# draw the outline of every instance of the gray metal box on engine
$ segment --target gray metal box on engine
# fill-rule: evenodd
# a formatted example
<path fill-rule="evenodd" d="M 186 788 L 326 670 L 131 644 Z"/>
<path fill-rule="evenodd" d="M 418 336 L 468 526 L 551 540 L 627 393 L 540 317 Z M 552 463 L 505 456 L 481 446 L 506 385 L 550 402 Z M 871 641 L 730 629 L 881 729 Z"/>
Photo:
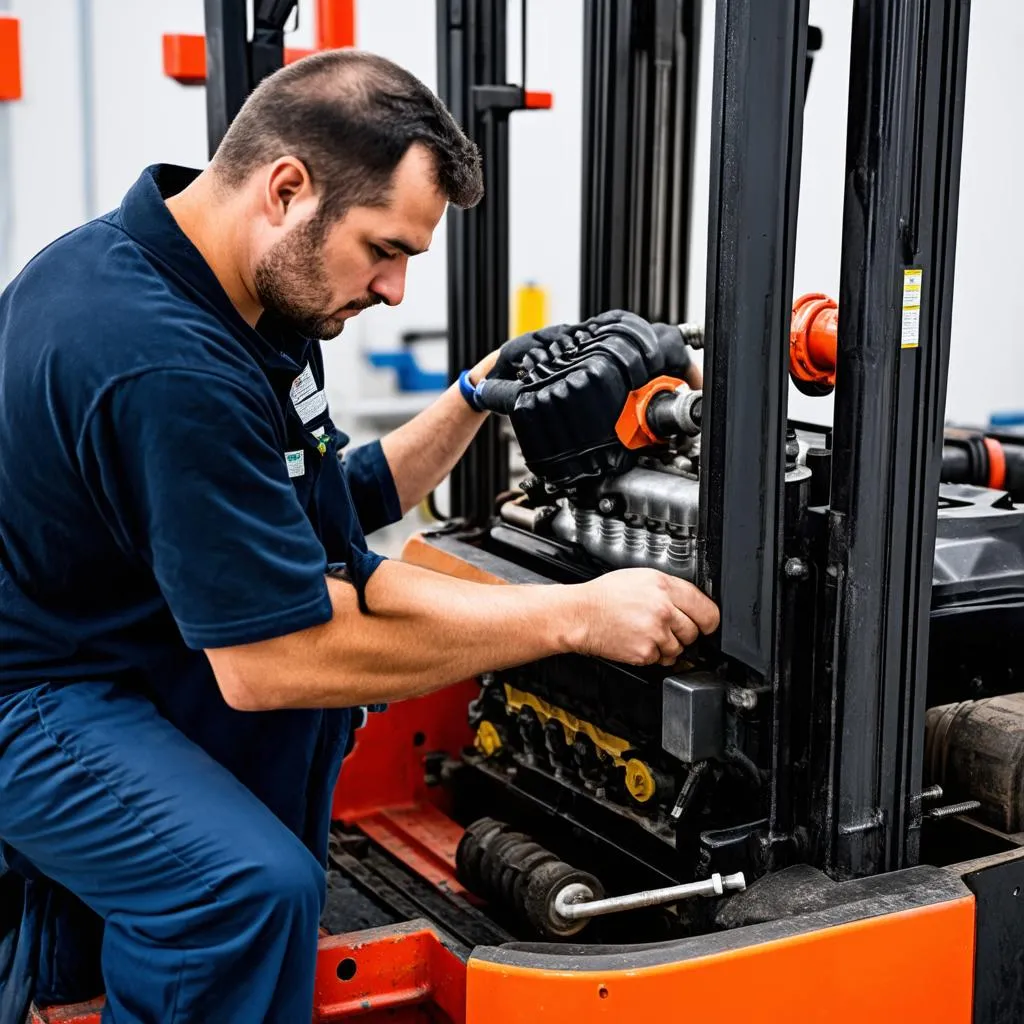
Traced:
<path fill-rule="evenodd" d="M 725 745 L 725 709 L 726 687 L 722 681 L 708 674 L 697 673 L 686 676 L 670 676 L 663 681 L 662 728 L 662 747 L 668 753 L 689 764 L 710 758 L 722 758 Z"/>

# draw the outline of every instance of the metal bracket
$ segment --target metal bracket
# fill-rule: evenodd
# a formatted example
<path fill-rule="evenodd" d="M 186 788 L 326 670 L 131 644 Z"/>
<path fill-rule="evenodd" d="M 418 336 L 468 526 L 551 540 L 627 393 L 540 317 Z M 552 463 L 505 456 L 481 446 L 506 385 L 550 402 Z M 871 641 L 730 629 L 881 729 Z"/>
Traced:
<path fill-rule="evenodd" d="M 663 681 L 662 714 L 662 747 L 668 753 L 688 764 L 712 758 L 723 759 L 725 750 L 725 709 L 727 685 L 713 676 L 695 674 L 688 676 L 670 676 Z"/>
<path fill-rule="evenodd" d="M 516 110 L 525 108 L 525 95 L 522 87 L 514 84 L 487 84 L 473 86 L 471 91 L 476 109 L 481 111 L 488 110 L 493 110 L 510 112 Z"/>

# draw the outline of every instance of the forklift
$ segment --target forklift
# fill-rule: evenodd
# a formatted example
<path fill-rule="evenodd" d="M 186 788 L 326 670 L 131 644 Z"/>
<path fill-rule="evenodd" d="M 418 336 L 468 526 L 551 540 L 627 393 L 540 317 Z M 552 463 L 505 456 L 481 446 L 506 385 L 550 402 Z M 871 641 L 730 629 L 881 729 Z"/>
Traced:
<path fill-rule="evenodd" d="M 1012 439 L 944 429 L 970 0 L 854 0 L 839 299 L 792 295 L 805 94 L 822 35 L 808 24 L 808 0 L 716 0 L 706 322 L 683 325 L 701 0 L 590 0 L 586 3 L 581 314 L 624 308 L 636 316 L 566 326 L 558 357 L 524 370 L 516 383 L 477 391 L 495 413 L 452 477 L 450 518 L 407 542 L 406 561 L 488 584 L 577 582 L 622 565 L 651 565 L 696 582 L 721 608 L 721 626 L 668 670 L 567 655 L 491 674 L 392 707 L 360 728 L 334 803 L 327 907 L 318 957 L 315 1020 L 497 1023 L 599 1020 L 920 1021 L 1007 1024 L 1024 1020 L 1024 659 L 1014 641 L 1024 627 L 1024 512 Z M 507 82 L 505 0 L 438 0 L 439 93 L 483 154 L 487 195 L 476 209 L 449 212 L 449 369 L 472 365 L 508 330 L 508 116 L 532 105 L 524 83 Z M 211 148 L 258 77 L 281 65 L 289 3 L 257 2 L 251 43 L 242 17 L 226 37 L 224 11 L 245 1 L 206 0 Z M 836 394 L 832 428 L 787 419 L 789 379 L 808 394 Z M 704 348 L 704 388 L 691 392 L 677 373 L 685 346 Z M 98 1022 L 97 1005 L 36 1011 L 33 1022 Z M 510 486 L 509 437 L 519 445 L 529 476 Z"/>

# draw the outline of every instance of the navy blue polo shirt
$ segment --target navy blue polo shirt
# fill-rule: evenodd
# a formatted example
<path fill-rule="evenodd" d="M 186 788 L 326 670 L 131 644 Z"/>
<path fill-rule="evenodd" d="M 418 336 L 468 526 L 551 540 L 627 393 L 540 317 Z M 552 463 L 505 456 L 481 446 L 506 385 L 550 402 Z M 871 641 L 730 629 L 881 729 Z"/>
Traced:
<path fill-rule="evenodd" d="M 197 172 L 163 165 L 145 170 L 117 211 L 74 230 L 40 253 L 0 296 L 0 695 L 44 683 L 72 685 L 80 680 L 110 680 L 147 695 L 174 724 L 228 768 L 310 845 L 321 846 L 320 823 L 331 782 L 348 724 L 347 712 L 295 711 L 240 713 L 225 705 L 202 650 L 264 640 L 327 622 L 332 614 L 324 574 L 330 564 L 342 563 L 360 587 L 382 559 L 368 550 L 363 533 L 398 520 L 401 514 L 393 480 L 378 442 L 339 456 L 347 439 L 330 421 L 319 345 L 264 317 L 254 330 L 242 320 L 199 252 L 178 228 L 163 199 L 187 186 Z"/>

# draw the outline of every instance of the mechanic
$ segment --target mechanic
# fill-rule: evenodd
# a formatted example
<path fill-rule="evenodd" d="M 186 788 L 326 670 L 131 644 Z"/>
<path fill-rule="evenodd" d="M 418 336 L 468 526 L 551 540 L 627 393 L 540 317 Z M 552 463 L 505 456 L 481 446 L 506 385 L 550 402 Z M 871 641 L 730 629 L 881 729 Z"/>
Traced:
<path fill-rule="evenodd" d="M 381 58 L 348 50 L 310 56 L 265 80 L 245 103 L 208 168 L 201 172 L 163 165 L 145 170 L 116 211 L 65 235 L 38 255 L 0 296 L 0 864 L 0 1023 L 21 1022 L 28 1002 L 71 1001 L 106 990 L 106 1022 L 309 1022 L 331 798 L 356 708 L 422 694 L 472 675 L 569 651 L 634 663 L 672 663 L 699 634 L 717 628 L 718 610 L 696 587 L 649 569 L 623 570 L 577 586 L 485 587 L 378 557 L 363 534 L 395 521 L 443 480 L 482 424 L 464 382 L 387 438 L 338 457 L 347 440 L 328 416 L 319 339 L 332 339 L 363 308 L 402 301 L 408 258 L 426 250 L 448 202 L 471 207 L 482 192 L 479 156 L 438 99 L 411 74 Z M 498 350 L 468 373 L 469 387 L 487 373 L 512 378 L 524 350 L 544 343 L 528 336 Z"/>

